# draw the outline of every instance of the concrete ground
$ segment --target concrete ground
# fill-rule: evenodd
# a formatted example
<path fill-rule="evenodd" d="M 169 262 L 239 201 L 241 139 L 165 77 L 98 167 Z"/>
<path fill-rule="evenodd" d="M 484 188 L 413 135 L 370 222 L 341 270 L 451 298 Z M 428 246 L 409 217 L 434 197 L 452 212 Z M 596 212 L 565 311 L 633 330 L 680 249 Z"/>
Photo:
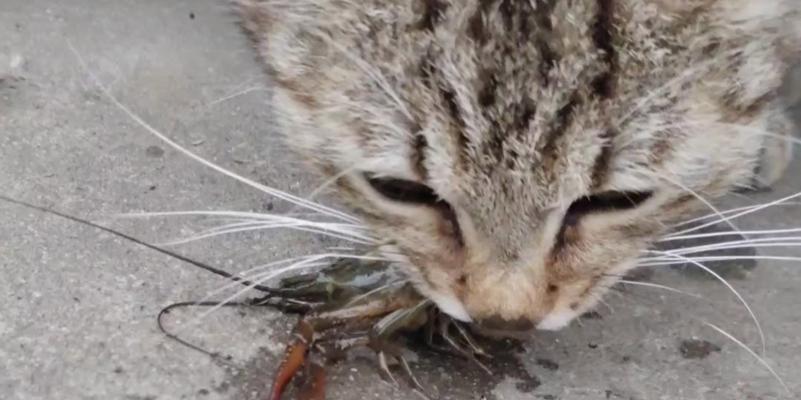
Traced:
<path fill-rule="evenodd" d="M 145 130 L 102 95 L 79 59 L 125 104 L 151 124 L 204 157 L 263 183 L 302 195 L 315 185 L 276 139 L 261 71 L 223 2 L 212 0 L 140 0 L 94 1 L 0 0 L 0 193 L 98 221 L 154 243 L 185 236 L 209 226 L 209 221 L 186 218 L 123 220 L 111 218 L 114 214 L 137 211 L 190 210 L 283 211 L 288 206 L 208 169 L 174 151 Z M 262 399 L 293 320 L 264 309 L 224 309 L 189 326 L 203 310 L 180 310 L 167 315 L 166 324 L 185 338 L 225 357 L 220 361 L 169 340 L 156 327 L 156 315 L 162 307 L 176 301 L 198 300 L 227 282 L 174 259 L 78 224 L 0 201 L 0 397 L 7 399 Z M 757 330 L 734 296 L 718 282 L 688 272 L 659 268 L 643 278 L 703 296 L 703 300 L 648 288 L 631 288 L 608 299 L 609 305 L 559 333 L 538 333 L 522 346 L 500 346 L 491 377 L 468 362 L 419 350 L 412 364 L 426 389 L 443 399 L 793 399 L 801 393 L 801 266 L 795 262 L 762 261 L 756 269 L 727 274 L 760 318 L 767 337 L 766 362 L 781 375 L 793 394 L 789 394 L 752 355 L 702 322 L 713 322 L 758 350 Z M 315 252 L 332 241 L 289 231 L 221 237 L 175 248 L 182 253 L 233 272 L 276 259 Z M 379 378 L 376 361 L 365 353 L 331 367 L 329 399 L 417 399 L 406 384 L 396 388 Z M 801 225 L 801 207 L 776 207 L 738 222 L 741 228 L 783 228 Z M 772 192 L 734 196 L 725 206 L 762 202 L 801 190 L 801 175 L 793 173 Z M 767 249 L 760 253 L 801 257 L 799 249 Z"/>

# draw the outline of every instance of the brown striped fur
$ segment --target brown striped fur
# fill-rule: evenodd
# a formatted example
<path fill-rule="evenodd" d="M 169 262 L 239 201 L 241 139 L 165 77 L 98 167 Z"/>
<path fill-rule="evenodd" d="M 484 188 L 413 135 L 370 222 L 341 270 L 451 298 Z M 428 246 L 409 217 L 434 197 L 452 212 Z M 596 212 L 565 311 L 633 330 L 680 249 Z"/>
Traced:
<path fill-rule="evenodd" d="M 789 161 L 788 143 L 754 133 L 763 128 L 783 135 L 790 131 L 775 93 L 790 62 L 799 57 L 801 35 L 791 23 L 801 18 L 799 2 L 790 0 L 251 0 L 237 1 L 246 30 L 250 33 L 276 86 L 275 107 L 289 143 L 329 175 L 344 174 L 342 197 L 364 213 L 365 220 L 401 254 L 399 261 L 421 290 L 456 315 L 463 311 L 471 318 L 540 321 L 543 328 L 558 327 L 593 306 L 615 275 L 632 267 L 641 250 L 660 234 L 664 223 L 687 216 L 687 188 L 710 199 L 752 182 L 757 169 L 762 180 L 775 180 Z M 394 204 L 378 195 L 362 180 L 362 172 L 425 183 L 452 206 L 465 242 L 443 233 L 441 213 L 426 206 Z M 596 192 L 609 191 L 654 191 L 654 197 L 635 211 L 589 216 L 568 230 L 560 229 L 562 215 L 573 200 Z M 735 123 L 750 129 L 734 129 L 731 116 L 738 116 Z M 564 231 L 559 247 L 555 236 Z"/>

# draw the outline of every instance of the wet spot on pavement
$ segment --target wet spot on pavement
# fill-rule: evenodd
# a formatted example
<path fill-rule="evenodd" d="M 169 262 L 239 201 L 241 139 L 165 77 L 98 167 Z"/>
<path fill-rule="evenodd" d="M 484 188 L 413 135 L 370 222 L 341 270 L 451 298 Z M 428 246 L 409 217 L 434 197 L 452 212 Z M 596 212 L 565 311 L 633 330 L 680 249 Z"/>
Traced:
<path fill-rule="evenodd" d="M 581 319 L 590 320 L 599 320 L 604 319 L 602 315 L 596 311 L 591 311 L 584 314 L 580 317 Z"/>
<path fill-rule="evenodd" d="M 682 340 L 680 344 L 679 350 L 683 358 L 688 359 L 704 359 L 712 353 L 721 351 L 720 347 L 706 340 L 692 339 Z"/>
<path fill-rule="evenodd" d="M 148 157 L 157 158 L 163 157 L 164 151 L 161 147 L 153 145 L 148 147 L 147 148 L 145 152 Z"/>
<path fill-rule="evenodd" d="M 543 358 L 540 358 L 536 360 L 536 364 L 548 370 L 555 371 L 559 369 L 559 364 L 552 360 Z"/>

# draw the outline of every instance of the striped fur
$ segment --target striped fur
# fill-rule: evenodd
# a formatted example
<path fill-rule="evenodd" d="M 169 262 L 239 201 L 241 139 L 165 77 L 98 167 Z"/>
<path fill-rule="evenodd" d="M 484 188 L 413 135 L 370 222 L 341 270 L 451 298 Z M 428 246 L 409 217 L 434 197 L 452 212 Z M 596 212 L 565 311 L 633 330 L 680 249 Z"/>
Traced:
<path fill-rule="evenodd" d="M 342 197 L 362 213 L 378 234 L 386 237 L 424 293 L 461 304 L 472 318 L 530 319 L 552 328 L 593 306 L 610 280 L 603 274 L 623 272 L 658 234 L 663 223 L 683 217 L 696 201 L 687 201 L 687 190 L 712 198 L 752 182 L 756 169 L 768 180 L 775 179 L 789 160 L 786 143 L 754 133 L 763 128 L 783 135 L 789 131 L 776 91 L 790 63 L 800 55 L 801 35 L 788 24 L 801 16 L 795 0 L 315 0 L 239 0 L 239 10 L 276 86 L 275 105 L 288 142 L 327 175 L 342 174 Z M 453 207 L 465 243 L 443 234 L 441 214 L 426 207 L 392 204 L 374 193 L 361 177 L 361 172 L 423 182 Z M 571 230 L 566 244 L 555 246 L 563 214 L 573 200 L 596 192 L 609 191 L 655 191 L 654 198 L 634 212 L 589 216 Z"/>

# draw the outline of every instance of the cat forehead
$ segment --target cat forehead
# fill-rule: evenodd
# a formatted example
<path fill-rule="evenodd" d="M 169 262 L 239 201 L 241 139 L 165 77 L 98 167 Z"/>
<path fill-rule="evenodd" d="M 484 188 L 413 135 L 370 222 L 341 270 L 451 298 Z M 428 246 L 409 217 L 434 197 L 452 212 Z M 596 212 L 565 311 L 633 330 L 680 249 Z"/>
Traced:
<path fill-rule="evenodd" d="M 366 131 L 362 141 L 374 143 L 373 149 L 393 147 L 395 154 L 404 154 L 410 165 L 403 175 L 414 175 L 431 182 L 447 195 L 485 197 L 471 192 L 477 187 L 491 188 L 519 201 L 528 196 L 541 207 L 551 206 L 560 197 L 573 195 L 556 192 L 556 185 L 567 176 L 580 177 L 581 184 L 565 185 L 577 192 L 586 190 L 586 175 L 595 175 L 609 138 L 610 120 L 603 116 L 613 94 L 614 68 L 609 40 L 613 10 L 604 9 L 604 2 L 569 5 L 565 2 L 490 2 L 441 3 L 435 11 L 433 2 L 428 2 L 418 28 L 423 31 L 412 46 L 422 46 L 415 51 L 405 52 L 406 70 L 399 85 L 399 95 L 408 106 L 412 123 L 405 127 L 410 131 L 400 137 L 391 138 L 397 131 L 380 132 Z M 389 155 L 393 151 L 379 151 L 375 154 Z M 523 37 L 531 45 L 520 45 Z M 426 14 L 436 11 L 438 16 Z"/>
<path fill-rule="evenodd" d="M 374 31 L 374 41 L 394 44 L 392 52 L 368 52 L 371 62 L 392 72 L 390 65 L 400 65 L 392 76 L 397 98 L 406 104 L 406 117 L 412 121 L 401 129 L 403 136 L 396 141 L 373 131 L 365 131 L 365 140 L 396 148 L 404 147 L 411 173 L 445 183 L 455 176 L 464 181 L 484 181 L 510 189 L 510 182 L 546 187 L 566 174 L 583 176 L 580 188 L 601 187 L 619 128 L 617 117 L 628 112 L 621 105 L 634 105 L 638 96 L 654 88 L 648 80 L 663 81 L 694 65 L 695 59 L 675 54 L 668 61 L 665 54 L 682 52 L 682 40 L 701 47 L 707 34 L 710 41 L 722 41 L 718 34 L 675 28 L 687 25 L 682 16 L 692 24 L 700 23 L 705 10 L 700 7 L 724 3 L 713 1 L 696 2 L 660 1 L 653 2 L 609 1 L 580 2 L 560 1 L 526 2 L 494 1 L 452 2 L 419 0 L 413 14 L 405 19 L 415 21 L 400 39 L 393 28 Z M 659 8 L 674 11 L 694 10 L 693 15 L 682 13 L 659 18 Z M 519 179 L 497 179 L 498 174 L 511 175 Z M 646 143 L 653 132 L 639 133 Z M 651 27 L 642 32 L 647 20 Z M 766 9 L 776 9 L 777 2 Z"/>
<path fill-rule="evenodd" d="M 265 0 L 246 22 L 263 29 L 254 32 L 269 60 L 270 71 L 301 112 L 288 114 L 287 119 L 309 111 L 314 121 L 292 121 L 310 129 L 295 132 L 295 143 L 326 163 L 335 158 L 344 169 L 363 161 L 362 167 L 411 177 L 420 176 L 453 191 L 487 181 L 489 187 L 510 190 L 525 186 L 553 194 L 559 186 L 589 187 L 604 176 L 591 166 L 603 166 L 615 153 L 616 123 L 610 119 L 627 113 L 621 105 L 636 105 L 638 97 L 700 61 L 684 54 L 687 47 L 704 48 L 707 38 L 719 45 L 740 38 L 749 25 L 721 37 L 720 27 L 706 28 L 712 5 L 744 5 L 747 0 L 662 1 L 606 0 L 580 2 L 563 0 L 536 1 L 457 1 L 423 0 L 408 2 L 374 0 L 364 3 L 327 0 L 300 0 L 293 2 Z M 776 0 L 755 11 L 773 10 L 790 1 Z M 567 176 L 580 181 L 578 185 L 558 185 Z M 660 16 L 660 8 L 675 13 Z M 693 27 L 704 27 L 703 35 Z M 647 139 L 648 132 L 636 134 Z"/>

